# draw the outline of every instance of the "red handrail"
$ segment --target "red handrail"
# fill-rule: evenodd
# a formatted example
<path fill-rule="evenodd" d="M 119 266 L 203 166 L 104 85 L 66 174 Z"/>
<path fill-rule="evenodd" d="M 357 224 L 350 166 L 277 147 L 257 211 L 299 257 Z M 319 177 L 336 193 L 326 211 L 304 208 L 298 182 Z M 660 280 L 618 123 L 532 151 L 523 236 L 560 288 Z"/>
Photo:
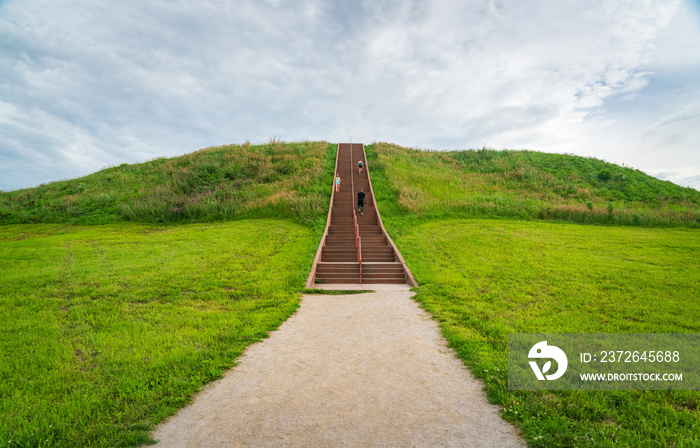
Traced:
<path fill-rule="evenodd" d="M 357 241 L 357 254 L 359 267 L 360 275 L 360 284 L 362 284 L 362 269 L 361 250 L 361 238 L 362 237 L 358 236 Z"/>
<path fill-rule="evenodd" d="M 357 258 L 359 266 L 360 272 L 360 284 L 362 284 L 362 270 L 361 247 L 361 240 L 359 232 L 359 227 L 356 214 L 354 203 L 355 198 L 354 181 L 354 168 L 352 151 L 353 147 L 352 142 L 350 145 L 350 160 L 351 168 L 350 166 L 351 178 L 351 186 L 352 199 L 353 213 L 354 227 L 356 239 L 357 254 Z"/>
<path fill-rule="evenodd" d="M 353 223 L 356 240 L 356 242 L 359 235 L 359 232 L 357 220 L 356 212 L 353 208 Z"/>
<path fill-rule="evenodd" d="M 359 227 L 357 221 L 357 217 L 356 212 L 353 207 L 353 221 L 355 233 L 356 240 L 357 254 L 357 260 L 359 265 L 360 271 L 360 284 L 362 284 L 362 270 L 361 247 L 361 238 L 359 232 Z"/>

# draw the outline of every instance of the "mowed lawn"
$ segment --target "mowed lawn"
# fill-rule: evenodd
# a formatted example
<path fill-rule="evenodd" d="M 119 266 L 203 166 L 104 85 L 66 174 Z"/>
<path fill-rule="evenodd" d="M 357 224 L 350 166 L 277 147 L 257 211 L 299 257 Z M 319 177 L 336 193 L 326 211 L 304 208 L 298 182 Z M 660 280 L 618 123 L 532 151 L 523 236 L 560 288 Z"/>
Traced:
<path fill-rule="evenodd" d="M 657 333 L 700 333 L 700 231 L 695 229 L 667 229 L 486 219 L 404 220 L 394 217 L 389 224 L 397 230 L 396 243 L 420 284 L 415 298 L 440 321 L 445 336 L 475 375 L 483 379 L 490 399 L 504 406 L 503 417 L 517 424 L 532 447 L 700 447 L 700 391 L 631 391 L 553 391 L 545 392 L 509 391 L 507 387 L 507 333 L 555 332 L 561 333 L 619 332 Z"/>
<path fill-rule="evenodd" d="M 317 242 L 312 230 L 289 221 L 260 219 L 221 224 L 196 224 L 173 226 L 122 224 L 86 227 L 58 225 L 22 225 L 0 226 L 0 427 L 0 447 L 83 447 L 132 446 L 148 441 L 148 432 L 155 424 L 181 407 L 202 385 L 221 376 L 248 345 L 263 338 L 296 310 Z"/>

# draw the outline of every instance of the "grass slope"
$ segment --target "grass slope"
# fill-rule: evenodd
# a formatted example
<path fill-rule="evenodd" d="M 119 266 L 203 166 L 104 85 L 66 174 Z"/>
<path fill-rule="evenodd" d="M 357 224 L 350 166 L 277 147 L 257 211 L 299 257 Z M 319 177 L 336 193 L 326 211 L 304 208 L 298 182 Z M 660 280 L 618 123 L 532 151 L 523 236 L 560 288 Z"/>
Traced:
<path fill-rule="evenodd" d="M 416 298 L 440 323 L 444 335 L 471 371 L 484 381 L 489 399 L 503 406 L 503 417 L 519 426 L 531 447 L 700 447 L 700 391 L 553 391 L 543 392 L 507 390 L 507 333 L 667 332 L 700 333 L 700 232 L 697 228 L 698 193 L 630 170 L 591 159 L 526 152 L 466 151 L 450 153 L 429 153 L 378 143 L 368 150 L 374 191 L 385 224 L 419 283 Z"/>
<path fill-rule="evenodd" d="M 700 227 L 700 192 L 651 177 L 639 171 L 594 159 L 575 156 L 524 151 L 471 150 L 467 151 L 431 152 L 409 149 L 385 143 L 378 143 L 367 147 L 375 190 L 386 190 L 392 201 L 384 206 L 393 208 L 392 213 L 439 217 L 505 217 L 523 219 L 559 220 L 588 223 Z"/>
<path fill-rule="evenodd" d="M 204 384 L 221 376 L 246 346 L 264 337 L 295 311 L 318 242 L 312 230 L 291 221 L 260 219 L 230 223 L 159 226 L 126 223 L 100 226 L 28 225 L 0 226 L 0 334 L 0 447 L 83 447 L 136 446 L 149 440 L 149 429 L 182 406 Z"/>
<path fill-rule="evenodd" d="M 262 217 L 291 218 L 303 223 L 325 224 L 335 159 L 336 146 L 325 142 L 308 142 L 292 143 L 272 142 L 266 145 L 231 145 L 204 149 L 184 156 L 110 168 L 82 178 L 57 182 L 29 189 L 0 193 L 0 223 L 52 223 L 101 224 L 125 221 L 156 223 L 207 222 Z"/>

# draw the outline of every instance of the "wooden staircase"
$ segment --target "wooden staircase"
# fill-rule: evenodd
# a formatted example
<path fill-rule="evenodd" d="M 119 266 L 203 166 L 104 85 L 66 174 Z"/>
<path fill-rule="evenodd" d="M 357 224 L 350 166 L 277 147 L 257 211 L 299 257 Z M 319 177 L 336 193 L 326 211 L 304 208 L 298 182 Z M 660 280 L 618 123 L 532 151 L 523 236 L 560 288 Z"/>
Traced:
<path fill-rule="evenodd" d="M 326 229 L 307 283 L 307 288 L 316 283 L 389 283 L 417 285 L 395 246 L 384 230 L 375 202 L 365 156 L 364 144 L 339 144 L 336 161 L 336 172 L 341 178 L 340 192 L 333 192 Z M 363 215 L 357 208 L 357 194 L 361 189 L 366 193 Z M 360 159 L 363 163 L 363 169 L 360 175 L 357 164 Z"/>

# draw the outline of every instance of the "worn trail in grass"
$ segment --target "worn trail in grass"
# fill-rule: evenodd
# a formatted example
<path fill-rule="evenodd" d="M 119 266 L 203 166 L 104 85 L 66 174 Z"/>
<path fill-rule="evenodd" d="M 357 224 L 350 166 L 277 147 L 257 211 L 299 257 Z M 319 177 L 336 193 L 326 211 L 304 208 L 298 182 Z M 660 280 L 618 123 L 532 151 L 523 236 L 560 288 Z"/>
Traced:
<path fill-rule="evenodd" d="M 479 383 L 468 374 L 452 351 L 447 349 L 434 321 L 410 299 L 412 294 L 406 285 L 366 285 L 377 288 L 376 292 L 348 295 L 305 295 L 297 312 L 266 340 L 249 348 L 234 369 L 226 377 L 198 396 L 194 403 L 160 427 L 154 434 L 161 448 L 181 448 L 249 446 L 280 447 L 366 447 L 371 446 L 420 447 L 525 448 L 514 428 L 499 417 L 497 407 L 488 403 Z"/>

